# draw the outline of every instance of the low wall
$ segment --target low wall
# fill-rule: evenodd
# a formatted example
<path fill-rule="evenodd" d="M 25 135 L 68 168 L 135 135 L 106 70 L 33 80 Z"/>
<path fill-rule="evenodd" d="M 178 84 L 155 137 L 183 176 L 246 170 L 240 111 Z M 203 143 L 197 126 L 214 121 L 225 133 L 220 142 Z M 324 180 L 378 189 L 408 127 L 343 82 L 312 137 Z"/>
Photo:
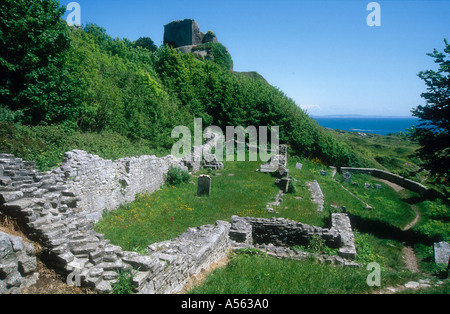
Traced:
<path fill-rule="evenodd" d="M 339 248 L 339 255 L 344 258 L 353 259 L 356 255 L 353 233 L 349 217 L 345 214 L 332 214 L 332 224 L 331 228 L 323 228 L 281 218 L 264 219 L 262 218 L 244 217 L 232 216 L 231 221 L 230 238 L 238 245 L 243 244 L 244 246 L 259 245 L 272 245 L 282 247 L 288 247 L 296 245 L 308 245 L 313 236 L 319 236 L 324 239 L 326 244 L 332 248 Z"/>
<path fill-rule="evenodd" d="M 340 170 L 342 172 L 347 172 L 362 173 L 366 174 L 382 179 L 389 181 L 398 185 L 404 188 L 421 194 L 426 193 L 430 190 L 427 187 L 419 183 L 403 177 L 393 174 L 389 172 L 377 169 L 371 168 L 361 168 L 345 167 L 341 167 Z"/>

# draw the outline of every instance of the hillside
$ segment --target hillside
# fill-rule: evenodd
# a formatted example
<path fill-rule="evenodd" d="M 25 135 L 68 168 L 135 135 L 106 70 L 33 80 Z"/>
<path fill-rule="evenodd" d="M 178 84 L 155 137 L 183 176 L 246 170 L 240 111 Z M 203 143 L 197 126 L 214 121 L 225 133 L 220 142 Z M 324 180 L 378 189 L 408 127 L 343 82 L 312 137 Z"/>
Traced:
<path fill-rule="evenodd" d="M 70 39 L 70 47 L 64 52 L 65 68 L 71 85 L 70 102 L 66 104 L 59 102 L 50 103 L 43 108 L 38 108 L 32 103 L 19 109 L 13 101 L 4 101 L 1 108 L 0 147 L 2 152 L 15 154 L 19 157 L 38 161 L 38 167 L 43 170 L 56 166 L 56 162 L 61 159 L 64 151 L 77 148 L 109 158 L 118 158 L 127 155 L 158 151 L 168 152 L 175 141 L 171 136 L 172 129 L 179 125 L 188 126 L 192 131 L 194 118 L 203 118 L 203 128 L 213 124 L 223 128 L 227 126 L 280 126 L 280 142 L 291 145 L 292 151 L 299 156 L 316 158 L 333 165 L 359 165 L 359 161 L 344 142 L 336 139 L 312 120 L 283 92 L 267 83 L 264 78 L 255 72 L 243 73 L 234 72 L 222 65 L 220 58 L 205 60 L 192 53 L 184 54 L 168 46 L 148 49 L 126 39 L 112 39 L 102 27 L 91 24 L 81 28 L 64 28 Z M 90 138 L 90 144 L 86 145 L 85 141 L 74 138 Z M 52 76 L 57 85 L 62 79 Z M 106 142 L 115 147 L 115 153 L 112 147 L 105 147 Z M 68 112 L 62 115 L 54 114 L 61 111 Z M 146 149 L 135 149 L 135 145 Z"/>

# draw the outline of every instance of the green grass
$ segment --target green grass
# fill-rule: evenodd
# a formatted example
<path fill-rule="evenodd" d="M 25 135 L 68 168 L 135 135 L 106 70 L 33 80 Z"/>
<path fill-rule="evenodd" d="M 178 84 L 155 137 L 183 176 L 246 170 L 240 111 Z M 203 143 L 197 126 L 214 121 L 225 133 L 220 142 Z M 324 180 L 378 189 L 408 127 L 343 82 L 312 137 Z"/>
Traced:
<path fill-rule="evenodd" d="M 135 202 L 122 206 L 118 210 L 105 214 L 102 220 L 96 226 L 97 231 L 104 234 L 113 243 L 122 247 L 126 250 L 141 250 L 150 244 L 174 238 L 183 233 L 190 227 L 195 227 L 207 224 L 213 224 L 218 220 L 229 221 L 232 215 L 265 217 L 269 218 L 274 215 L 265 211 L 266 204 L 276 196 L 278 189 L 274 182 L 276 180 L 270 175 L 254 171 L 259 167 L 259 162 L 225 162 L 225 169 L 211 174 L 212 182 L 212 188 L 210 197 L 197 197 L 197 178 L 192 177 L 193 183 L 184 183 L 177 186 L 166 186 L 157 192 L 150 194 L 139 195 Z"/>
<path fill-rule="evenodd" d="M 362 202 L 343 189 L 339 183 L 332 179 L 330 169 L 327 176 L 320 176 L 319 171 L 324 166 L 303 159 L 303 168 L 299 170 L 295 168 L 296 159 L 292 159 L 288 165 L 291 174 L 297 181 L 291 183 L 295 186 L 294 193 L 285 194 L 281 205 L 275 208 L 275 213 L 269 213 L 265 210 L 266 204 L 272 201 L 279 191 L 274 179 L 271 175 L 257 172 L 260 162 L 225 162 L 225 169 L 210 173 L 212 178 L 212 194 L 208 197 L 197 197 L 197 178 L 191 177 L 192 183 L 185 183 L 178 186 L 167 186 L 152 194 L 138 195 L 135 202 L 122 206 L 118 210 L 106 214 L 97 225 L 96 230 L 102 233 L 115 244 L 123 247 L 128 250 L 141 250 L 152 243 L 175 238 L 189 228 L 214 223 L 218 220 L 228 221 L 232 215 L 268 218 L 281 217 L 320 227 L 328 227 L 331 212 L 342 211 L 343 205 L 348 212 L 368 220 L 379 221 L 399 229 L 411 222 L 416 217 L 410 205 L 404 200 L 414 197 L 413 193 L 399 194 L 390 187 L 366 175 L 352 175 L 352 181 L 359 185 L 341 183 L 360 199 L 372 206 L 373 210 L 368 210 Z M 305 182 L 317 179 L 325 196 L 324 212 L 317 212 L 317 205 L 310 201 L 311 196 Z M 365 182 L 382 185 L 381 190 L 363 188 Z M 336 180 L 341 181 L 341 176 L 337 173 Z M 333 203 L 338 208 L 332 208 Z M 197 174 L 207 173 L 203 171 Z"/>
<path fill-rule="evenodd" d="M 372 167 L 396 173 L 414 180 L 419 180 L 421 175 L 416 176 L 420 167 L 420 161 L 412 154 L 419 148 L 418 144 L 409 140 L 406 135 L 401 133 L 384 136 L 376 134 L 366 134 L 366 136 L 360 136 L 358 133 L 352 132 L 333 130 L 328 131 L 332 133 L 340 140 L 345 142 L 358 154 L 363 157 L 366 167 Z"/>
<path fill-rule="evenodd" d="M 243 250 L 233 255 L 228 265 L 212 272 L 201 285 L 193 289 L 188 293 L 197 294 L 348 294 L 367 293 L 373 291 L 377 287 L 369 287 L 366 282 L 367 276 L 371 273 L 364 268 L 355 268 L 325 265 L 319 264 L 313 261 L 280 260 L 252 250 Z M 381 272 L 381 288 L 389 286 L 394 283 L 405 282 L 416 277 L 408 272 L 399 273 L 385 270 Z"/>
<path fill-rule="evenodd" d="M 373 209 L 369 210 L 365 208 L 358 207 L 349 209 L 351 213 L 362 217 L 384 222 L 399 229 L 401 229 L 413 221 L 416 216 L 409 203 L 404 199 L 414 197 L 414 193 L 410 192 L 405 195 L 397 192 L 385 183 L 381 182 L 370 176 L 362 174 L 352 174 L 351 183 L 342 182 L 342 177 L 340 174 L 335 178 L 342 183 L 342 185 L 363 201 L 370 205 Z M 375 183 L 381 185 L 381 189 L 375 189 L 374 187 Z M 363 187 L 365 183 L 369 183 L 372 187 L 368 188 Z"/>
<path fill-rule="evenodd" d="M 412 229 L 425 235 L 437 241 L 445 240 L 443 241 L 450 241 L 450 206 L 440 199 L 438 199 L 433 201 L 429 200 L 423 200 L 416 203 L 416 206 L 419 210 L 421 214 L 421 218 L 419 221 L 418 225 Z"/>

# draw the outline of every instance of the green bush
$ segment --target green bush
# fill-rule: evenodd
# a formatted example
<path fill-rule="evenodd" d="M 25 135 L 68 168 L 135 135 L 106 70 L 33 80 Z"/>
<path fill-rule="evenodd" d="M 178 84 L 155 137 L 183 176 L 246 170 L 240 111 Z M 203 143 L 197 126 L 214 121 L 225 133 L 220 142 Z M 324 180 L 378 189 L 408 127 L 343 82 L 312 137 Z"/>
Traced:
<path fill-rule="evenodd" d="M 133 283 L 133 277 L 135 276 L 136 272 L 135 270 L 130 269 L 128 270 L 122 270 L 118 271 L 118 278 L 116 282 L 111 284 L 113 290 L 112 294 L 132 294 L 134 293 L 134 289 L 135 287 Z"/>
<path fill-rule="evenodd" d="M 220 43 L 216 43 L 210 42 L 211 43 L 202 44 L 193 49 L 193 51 L 198 50 L 209 50 L 211 54 L 213 57 L 213 62 L 217 64 L 226 69 L 232 69 L 233 67 L 233 61 L 231 56 L 226 47 L 224 46 Z"/>
<path fill-rule="evenodd" d="M 178 186 L 182 184 L 183 183 L 188 183 L 190 180 L 190 174 L 186 171 L 178 167 L 170 167 L 166 177 L 166 184 L 170 186 Z"/>

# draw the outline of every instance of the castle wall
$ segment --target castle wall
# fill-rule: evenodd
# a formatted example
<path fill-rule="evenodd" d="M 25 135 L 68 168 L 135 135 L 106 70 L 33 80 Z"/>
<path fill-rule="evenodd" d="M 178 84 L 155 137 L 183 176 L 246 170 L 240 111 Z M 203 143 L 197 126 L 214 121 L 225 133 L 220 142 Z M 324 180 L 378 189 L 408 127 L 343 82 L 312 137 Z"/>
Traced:
<path fill-rule="evenodd" d="M 164 40 L 164 44 L 169 44 L 176 48 L 184 46 L 195 45 L 201 44 L 204 36 L 200 31 L 198 23 L 190 19 L 186 19 L 181 21 L 175 21 L 165 25 Z"/>

